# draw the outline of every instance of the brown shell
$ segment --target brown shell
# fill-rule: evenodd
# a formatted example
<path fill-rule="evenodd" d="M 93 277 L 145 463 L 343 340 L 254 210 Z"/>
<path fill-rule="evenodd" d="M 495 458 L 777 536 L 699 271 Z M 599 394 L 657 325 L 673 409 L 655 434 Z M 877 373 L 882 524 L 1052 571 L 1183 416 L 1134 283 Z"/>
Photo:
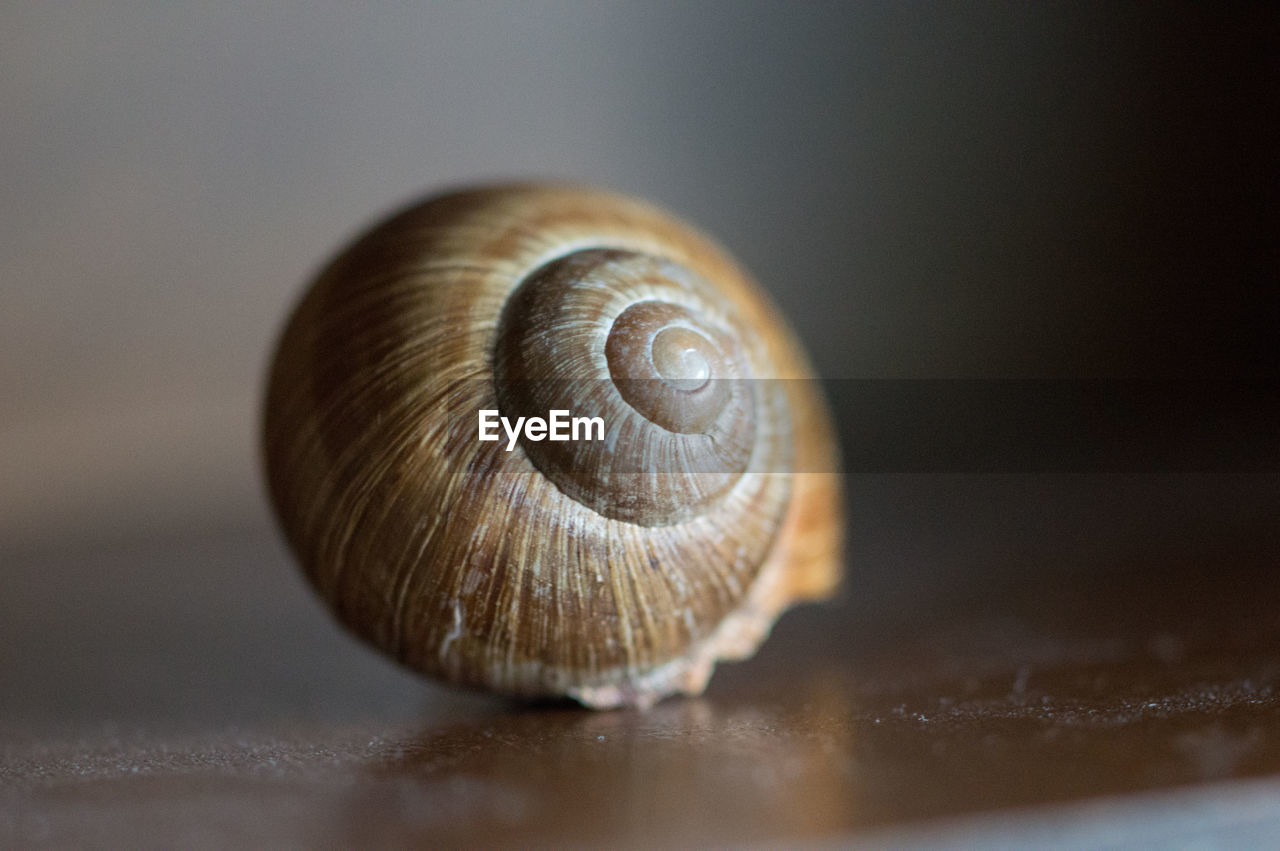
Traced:
<path fill-rule="evenodd" d="M 271 495 L 289 541 L 311 581 L 349 628 L 414 669 L 449 680 L 518 696 L 570 696 L 589 706 L 646 705 L 673 692 L 701 693 L 716 660 L 751 656 L 780 612 L 794 601 L 827 597 L 839 578 L 842 507 L 831 424 L 799 346 L 775 310 L 733 261 L 709 239 L 645 203 L 582 187 L 529 185 L 454 193 L 414 206 L 374 228 L 331 262 L 299 304 L 280 341 L 265 404 L 265 454 Z M 476 439 L 479 409 L 533 414 L 568 406 L 600 411 L 611 433 L 605 442 L 487 442 Z"/>

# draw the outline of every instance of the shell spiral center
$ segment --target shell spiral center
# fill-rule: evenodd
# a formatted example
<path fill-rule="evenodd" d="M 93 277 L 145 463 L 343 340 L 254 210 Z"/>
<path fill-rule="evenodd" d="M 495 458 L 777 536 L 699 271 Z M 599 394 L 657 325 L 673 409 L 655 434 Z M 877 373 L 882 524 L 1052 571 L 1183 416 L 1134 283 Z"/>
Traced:
<path fill-rule="evenodd" d="M 683 522 L 724 497 L 748 467 L 756 442 L 756 401 L 749 362 L 736 319 L 728 315 L 708 283 L 687 268 L 658 256 L 608 249 L 588 249 L 565 254 L 534 271 L 517 286 L 503 310 L 494 351 L 495 391 L 504 417 L 543 416 L 558 408 L 575 417 L 600 417 L 604 423 L 604 441 L 520 440 L 529 460 L 562 491 L 607 517 L 652 527 Z"/>

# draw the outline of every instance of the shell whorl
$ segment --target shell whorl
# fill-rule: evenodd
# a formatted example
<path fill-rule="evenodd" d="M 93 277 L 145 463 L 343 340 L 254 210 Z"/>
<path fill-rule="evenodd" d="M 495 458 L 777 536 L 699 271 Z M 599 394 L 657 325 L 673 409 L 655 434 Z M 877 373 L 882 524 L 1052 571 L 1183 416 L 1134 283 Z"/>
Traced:
<path fill-rule="evenodd" d="M 524 448 L 533 464 L 565 493 L 605 517 L 646 526 L 670 525 L 691 520 L 723 500 L 740 480 L 754 457 L 758 469 L 789 470 L 790 431 L 785 404 L 774 397 L 767 413 L 757 409 L 756 375 L 766 355 L 743 329 L 712 287 L 690 270 L 664 258 L 612 249 L 585 249 L 556 258 L 521 281 L 504 308 L 495 351 L 494 377 L 500 409 L 526 417 L 556 409 L 599 414 L 608 427 L 606 442 L 525 441 Z"/>
<path fill-rule="evenodd" d="M 452 680 L 517 695 L 571 695 L 592 706 L 643 703 L 675 691 L 701 691 L 714 660 L 749 654 L 787 603 L 828 593 L 837 575 L 840 509 L 829 423 L 807 380 L 807 367 L 784 325 L 737 266 L 709 240 L 644 203 L 576 187 L 521 186 L 457 193 L 412 208 L 371 230 L 327 267 L 297 309 L 282 338 L 268 389 L 265 443 L 270 489 L 285 531 L 310 579 L 349 627 L 416 669 Z M 496 408 L 505 416 L 542 416 L 554 408 L 603 416 L 606 441 L 521 441 L 514 451 L 476 439 L 476 412 Z"/>

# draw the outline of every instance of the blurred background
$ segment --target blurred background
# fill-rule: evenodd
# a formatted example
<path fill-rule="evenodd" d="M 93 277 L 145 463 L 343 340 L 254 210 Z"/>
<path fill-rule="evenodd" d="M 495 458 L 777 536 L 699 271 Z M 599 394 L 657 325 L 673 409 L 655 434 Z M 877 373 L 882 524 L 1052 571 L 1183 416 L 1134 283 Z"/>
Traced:
<path fill-rule="evenodd" d="M 1280 281 L 1280 14 L 1274 4 L 641 2 L 166 3 L 5 3 L 0 15 L 0 840 L 135 844 L 141 834 L 164 846 L 304 845 L 308 837 L 403 845 L 406 836 L 473 846 L 478 836 L 581 840 L 584 821 L 602 836 L 731 844 L 844 831 L 920 818 L 1279 772 L 1280 402 Z M 424 192 L 511 178 L 564 178 L 652 199 L 701 227 L 739 256 L 791 319 L 832 392 L 849 471 L 850 574 L 839 603 L 787 615 L 752 663 L 722 666 L 705 699 L 667 702 L 648 715 L 521 710 L 425 683 L 343 635 L 292 566 L 265 501 L 258 456 L 259 402 L 275 337 L 310 277 L 344 241 Z M 1079 401 L 1112 379 L 1157 379 L 1166 395 L 1108 455 L 1074 451 Z M 1244 430 L 1220 430 L 1216 404 L 1176 398 L 1191 382 L 1251 381 Z M 1180 800 L 1137 809 L 1139 837 L 1153 811 L 1179 843 L 1203 816 Z M 1274 820 L 1275 787 L 1225 797 Z M 1025 393 L 996 379 L 1055 379 Z M 1186 419 L 1201 442 L 1183 454 Z"/>
<path fill-rule="evenodd" d="M 1275 14 L 1264 5 L 1226 10 L 1183 4 L 615 3 L 245 4 L 239 3 L 10 4 L 0 16 L 0 170 L 0 550 L 10 552 L 268 523 L 256 458 L 259 396 L 274 337 L 309 276 L 345 240 L 383 214 L 426 191 L 511 177 L 569 178 L 652 198 L 714 234 L 745 261 L 791 318 L 825 378 L 918 378 L 1275 376 L 1280 299 L 1275 273 L 1280 97 Z"/>

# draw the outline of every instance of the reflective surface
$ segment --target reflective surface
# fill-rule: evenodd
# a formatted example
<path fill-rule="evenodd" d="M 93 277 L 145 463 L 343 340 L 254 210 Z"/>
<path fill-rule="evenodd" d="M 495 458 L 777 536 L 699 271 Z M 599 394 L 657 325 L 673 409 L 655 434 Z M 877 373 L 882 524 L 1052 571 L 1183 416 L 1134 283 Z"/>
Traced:
<path fill-rule="evenodd" d="M 436 687 L 402 673 L 339 632 L 302 584 L 272 533 L 244 530 L 106 552 L 8 555 L 13 582 L 0 605 L 1 839 L 63 843 L 93 838 L 118 844 L 345 843 L 692 843 L 789 842 L 862 836 L 886 843 L 1032 841 L 1047 819 L 1085 844 L 1199 828 L 1220 839 L 1271 816 L 1280 786 L 1220 785 L 1220 781 L 1280 774 L 1280 586 L 1275 535 L 1261 525 L 1275 514 L 1277 483 L 1263 477 L 976 477 L 850 478 L 855 507 L 853 574 L 842 602 L 787 614 L 756 660 L 721 667 L 703 699 L 666 701 L 648 713 L 595 713 L 564 705 L 518 706 Z M 901 558 L 903 587 L 859 581 L 858 558 L 883 566 Z M 947 576 L 943 563 L 978 564 L 999 558 L 978 577 Z M 911 566 L 930 567 L 931 586 L 912 579 Z M 1147 792 L 1185 797 L 1125 798 Z"/>

